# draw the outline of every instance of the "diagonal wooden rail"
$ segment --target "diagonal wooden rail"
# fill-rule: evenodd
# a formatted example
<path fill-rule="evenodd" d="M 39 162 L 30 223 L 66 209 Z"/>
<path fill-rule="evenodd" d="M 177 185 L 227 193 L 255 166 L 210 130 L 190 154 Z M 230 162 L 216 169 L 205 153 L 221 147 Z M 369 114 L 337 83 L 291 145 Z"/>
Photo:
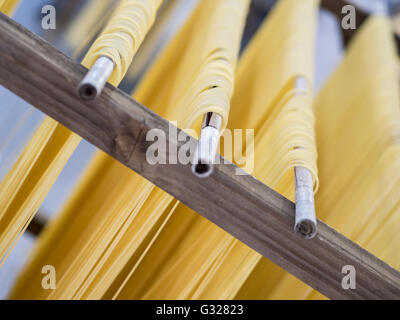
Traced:
<path fill-rule="evenodd" d="M 169 123 L 109 84 L 95 103 L 86 103 L 79 100 L 76 94 L 76 87 L 86 72 L 84 68 L 57 50 L 44 40 L 34 35 L 1 13 L 0 18 L 0 84 L 4 86 L 122 163 L 166 191 L 258 252 L 328 297 L 335 299 L 400 299 L 400 273 L 323 223 L 318 221 L 319 233 L 315 239 L 306 241 L 293 234 L 294 204 L 250 176 L 240 176 L 235 174 L 236 167 L 231 164 L 219 165 L 211 177 L 205 180 L 193 178 L 190 165 L 150 165 L 146 160 L 146 151 L 150 143 L 146 141 L 146 132 L 155 128 L 168 132 Z M 357 286 L 355 290 L 343 290 L 341 284 L 343 275 L 341 271 L 344 265 L 354 265 L 357 273 Z M 185 144 L 169 136 L 169 143 L 178 148 Z"/>

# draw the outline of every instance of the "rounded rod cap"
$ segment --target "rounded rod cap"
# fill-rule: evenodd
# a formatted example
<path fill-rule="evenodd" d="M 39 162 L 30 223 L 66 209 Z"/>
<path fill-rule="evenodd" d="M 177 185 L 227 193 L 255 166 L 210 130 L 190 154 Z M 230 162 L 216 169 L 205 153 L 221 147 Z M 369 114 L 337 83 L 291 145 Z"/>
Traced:
<path fill-rule="evenodd" d="M 220 129 L 222 125 L 222 117 L 216 113 L 210 112 L 205 115 L 203 121 L 200 137 L 196 150 L 194 157 L 192 168 L 193 174 L 200 178 L 206 178 L 210 176 L 213 171 L 213 167 L 217 153 L 219 144 L 220 134 Z"/>
<path fill-rule="evenodd" d="M 313 184 L 313 180 L 311 172 L 306 168 L 298 166 L 300 167 L 295 167 L 295 225 L 295 231 L 302 236 L 307 239 L 311 239 L 316 236 L 317 230 L 317 223 L 316 219 L 315 206 Z"/>
<path fill-rule="evenodd" d="M 78 90 L 78 96 L 82 99 L 86 101 L 91 101 L 96 99 L 101 93 L 104 87 L 111 75 L 114 69 L 114 62 L 110 58 L 102 56 L 103 57 L 98 58 L 93 66 L 86 75 L 79 85 Z"/>

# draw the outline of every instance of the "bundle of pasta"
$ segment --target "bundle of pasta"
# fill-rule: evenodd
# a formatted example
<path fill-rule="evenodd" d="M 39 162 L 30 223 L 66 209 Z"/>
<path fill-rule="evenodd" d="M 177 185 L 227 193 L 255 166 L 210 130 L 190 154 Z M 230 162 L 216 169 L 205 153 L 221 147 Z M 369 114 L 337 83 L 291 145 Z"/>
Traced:
<path fill-rule="evenodd" d="M 312 93 L 314 44 L 318 6 L 318 1 L 310 0 L 303 1 L 281 0 L 252 42 L 242 58 L 236 76 L 236 86 L 232 102 L 231 118 L 228 127 L 233 128 L 256 128 L 255 143 L 255 166 L 253 174 L 289 198 L 294 199 L 293 167 L 299 165 L 309 168 L 314 174 L 317 189 L 316 148 L 314 134 L 314 117 L 312 109 Z M 176 211 L 139 263 L 132 263 L 123 283 L 107 298 L 128 299 L 229 299 L 242 297 L 249 292 L 246 298 L 257 298 L 259 293 L 253 288 L 262 288 L 268 292 L 285 272 L 278 268 L 234 238 L 181 204 L 179 204 Z M 296 77 L 302 77 L 308 80 L 308 90 L 297 90 L 294 86 Z"/>
<path fill-rule="evenodd" d="M 399 253 L 400 237 L 398 230 L 400 219 L 400 100 L 398 88 L 398 60 L 389 18 L 381 16 L 372 16 L 365 23 L 353 40 L 343 61 L 320 94 L 315 104 L 317 141 L 321 187 L 316 200 L 317 209 L 321 219 L 395 268 L 400 270 L 400 257 Z M 268 297 L 275 298 L 315 299 L 323 296 L 291 276 L 287 275 Z"/>
<path fill-rule="evenodd" d="M 61 171 L 80 142 L 81 138 L 51 119 L 47 117 L 28 144 L 25 150 L 0 185 L 0 261 L 4 262 L 5 257 L 11 246 L 25 229 L 45 198 Z M 124 76 L 129 65 L 140 44 L 143 40 L 153 21 L 157 10 L 162 0 L 121 0 L 106 28 L 102 34 L 86 55 L 84 62 L 85 66 L 90 67 L 92 62 L 100 55 L 110 55 L 116 65 L 115 72 L 111 80 L 114 85 L 118 85 Z"/>
<path fill-rule="evenodd" d="M 7 15 L 12 15 L 13 13 L 16 9 L 18 4 L 19 4 L 20 0 L 0 0 L 0 12 L 2 12 Z"/>
<path fill-rule="evenodd" d="M 34 256 L 15 288 L 12 298 L 47 298 L 51 299 L 66 298 L 113 298 L 136 268 L 143 269 L 143 261 L 165 229 L 172 236 L 164 245 L 173 245 L 191 221 L 191 217 L 176 200 L 103 153 L 98 153 L 61 215 L 43 234 Z M 233 90 L 233 77 L 246 15 L 249 4 L 249 0 L 202 0 L 187 23 L 159 58 L 137 90 L 135 98 L 166 118 L 177 121 L 179 126 L 185 128 L 196 127 L 197 118 L 204 113 L 216 110 L 222 113 L 226 124 L 229 111 L 229 103 Z M 43 263 L 55 265 L 58 277 L 57 289 L 51 292 L 42 289 L 37 272 L 43 267 Z M 168 227 L 177 217 L 181 217 L 180 228 L 172 230 Z M 161 251 L 156 260 L 161 263 L 165 253 Z M 149 271 L 161 264 L 155 263 Z"/>
<path fill-rule="evenodd" d="M 92 67 L 95 62 L 99 57 L 104 56 L 109 58 L 114 62 L 115 66 L 114 70 L 109 80 L 109 82 L 117 86 L 121 81 L 125 75 L 131 63 L 145 36 L 153 24 L 157 11 L 163 0 L 121 0 L 109 22 L 100 36 L 94 43 L 82 63 L 89 68 Z"/>
<path fill-rule="evenodd" d="M 91 0 L 86 3 L 85 7 L 81 10 L 76 18 L 71 22 L 71 26 L 66 31 L 66 35 L 65 37 L 68 48 L 74 48 L 74 55 L 79 57 L 89 45 L 90 43 L 101 30 L 109 19 L 118 1 L 114 0 L 104 0 L 100 1 L 96 0 Z"/>

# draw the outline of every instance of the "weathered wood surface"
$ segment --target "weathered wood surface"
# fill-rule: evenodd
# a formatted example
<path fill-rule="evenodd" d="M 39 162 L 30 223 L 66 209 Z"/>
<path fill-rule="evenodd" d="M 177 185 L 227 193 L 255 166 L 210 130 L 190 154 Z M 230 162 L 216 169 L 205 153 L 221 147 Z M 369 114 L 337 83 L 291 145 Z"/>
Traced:
<path fill-rule="evenodd" d="M 302 239 L 293 233 L 294 215 L 294 204 L 250 176 L 237 176 L 235 165 L 219 165 L 210 178 L 204 180 L 194 179 L 189 165 L 151 165 L 146 161 L 145 154 L 149 144 L 145 139 L 147 131 L 156 128 L 168 131 L 168 122 L 155 114 L 116 88 L 108 85 L 98 100 L 92 104 L 79 101 L 75 89 L 87 70 L 58 51 L 45 41 L 32 34 L 5 16 L 0 14 L 0 83 L 51 117 L 55 119 L 116 159 L 169 193 L 258 252 L 328 297 L 336 299 L 400 299 L 400 274 L 392 268 L 323 223 L 318 221 L 319 233 L 315 239 L 307 241 Z M 344 265 L 353 265 L 357 272 L 357 290 L 343 290 L 341 286 L 342 276 L 341 270 Z M 169 143 L 180 147 L 182 143 L 171 139 Z"/>

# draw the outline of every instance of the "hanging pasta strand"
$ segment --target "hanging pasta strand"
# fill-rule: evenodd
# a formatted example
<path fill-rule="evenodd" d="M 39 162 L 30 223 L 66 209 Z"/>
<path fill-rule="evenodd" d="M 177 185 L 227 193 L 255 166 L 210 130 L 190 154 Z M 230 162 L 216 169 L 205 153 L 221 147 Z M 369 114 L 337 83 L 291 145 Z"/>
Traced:
<path fill-rule="evenodd" d="M 80 137 L 50 118 L 46 118 L 33 136 L 26 148 L 0 185 L 0 260 L 3 264 L 10 247 L 23 232 L 43 201 L 72 154 L 81 141 Z M 139 7 L 143 9 L 138 11 L 136 16 L 130 16 L 129 27 L 141 29 L 139 31 L 131 30 L 131 33 L 137 33 L 136 39 L 137 43 L 130 48 L 131 52 L 129 52 L 128 43 L 124 45 L 122 57 L 133 57 L 145 34 L 154 19 L 150 19 L 148 24 L 144 25 L 140 23 L 155 14 L 161 1 L 145 0 L 136 1 L 130 0 L 122 0 L 113 19 L 113 26 L 118 22 L 115 17 L 121 17 L 119 22 L 124 29 L 125 21 L 118 11 Z M 121 59 L 125 72 L 119 71 L 113 79 L 115 86 L 121 81 L 131 60 Z M 97 43 L 87 54 L 84 63 L 90 63 L 90 57 L 99 53 L 99 47 Z M 108 30 L 107 37 L 108 41 L 113 40 Z M 133 23 L 136 18 L 139 22 L 137 24 Z M 146 19 L 141 16 L 146 15 Z"/>
<path fill-rule="evenodd" d="M 21 0 L 0 0 L 0 12 L 2 12 L 7 15 L 11 16 L 15 11 L 20 1 Z"/>
<path fill-rule="evenodd" d="M 102 29 L 109 19 L 119 0 L 104 0 L 100 1 L 96 0 L 90 0 L 80 12 L 66 32 L 65 38 L 68 48 L 74 48 L 74 57 L 80 57 L 81 55 L 96 35 L 101 32 Z"/>
<path fill-rule="evenodd" d="M 183 27 L 157 58 L 133 94 L 136 99 L 190 134 L 201 135 L 194 170 L 200 176 L 209 174 L 219 137 L 223 135 L 223 155 L 287 198 L 296 202 L 296 231 L 309 239 L 316 234 L 315 205 L 320 219 L 400 271 L 399 231 L 400 215 L 400 96 L 398 85 L 398 59 L 389 18 L 383 15 L 375 15 L 368 18 L 353 39 L 342 62 L 317 97 L 313 100 L 314 54 L 319 0 L 279 0 L 251 42 L 238 63 L 239 48 L 250 0 L 201 0 Z M 323 299 L 323 296 L 143 178 L 99 150 L 95 155 L 59 215 L 43 231 L 11 294 L 11 299 Z M 6 257 L 36 211 L 80 140 L 77 136 L 47 117 L 0 186 L 0 256 Z M 121 0 L 101 35 L 91 48 L 83 63 L 92 69 L 82 83 L 93 85 L 95 97 L 107 81 L 118 86 L 151 24 L 162 1 L 152 0 Z M 45 265 L 53 265 L 58 273 L 56 290 L 43 290 L 41 269 Z M 233 128 L 255 133 L 233 144 L 228 134 Z M 212 151 L 204 157 L 202 148 Z"/>
<path fill-rule="evenodd" d="M 187 88 L 188 97 L 195 90 L 200 90 L 196 93 L 198 97 L 194 102 L 197 106 L 194 110 L 188 107 L 187 115 L 183 115 L 188 123 L 193 123 L 201 116 L 203 120 L 199 141 L 196 152 L 194 156 L 193 173 L 199 177 L 204 178 L 211 175 L 214 161 L 217 151 L 220 135 L 226 127 L 230 109 L 230 102 L 233 91 L 233 86 L 234 70 L 231 66 L 236 65 L 237 61 L 240 42 L 233 38 L 236 34 L 230 32 L 229 27 L 232 21 L 221 18 L 220 20 L 213 22 L 212 27 L 208 28 L 208 34 L 207 35 L 210 40 L 209 44 L 213 51 L 206 48 L 205 52 L 211 52 L 209 56 L 202 58 L 209 62 L 204 69 L 200 71 L 194 83 L 196 87 L 191 87 Z M 237 2 L 234 6 L 230 2 L 227 7 L 216 8 L 219 10 L 224 10 L 226 15 L 235 16 L 241 9 L 244 4 Z M 190 48 L 193 50 L 201 50 L 201 43 L 198 42 Z M 193 102 L 189 101 L 184 97 L 180 102 L 189 106 Z M 234 50 L 225 50 L 234 43 Z M 215 16 L 223 16 L 223 13 L 216 12 Z M 209 95 L 207 91 L 213 91 L 213 95 Z M 218 33 L 213 32 L 216 29 L 221 31 Z M 207 10 L 203 10 L 204 14 L 207 15 Z M 205 15 L 202 19 L 207 19 Z"/>
<path fill-rule="evenodd" d="M 98 298 L 115 296 L 134 265 L 141 269 L 141 262 L 157 240 L 159 235 L 169 226 L 171 219 L 180 216 L 182 229 L 191 222 L 193 216 L 187 216 L 186 211 L 175 199 L 120 164 L 103 153 L 98 153 L 61 215 L 43 234 L 32 260 L 20 279 L 13 293 L 12 298 L 26 297 L 55 299 L 62 298 Z M 194 13 L 172 42 L 161 55 L 142 82 L 135 94 L 135 98 L 166 118 L 176 121 L 183 128 L 198 128 L 196 116 L 201 122 L 202 109 L 207 108 L 220 108 L 228 116 L 230 95 L 232 94 L 234 69 L 239 49 L 239 45 L 249 4 L 247 0 L 205 0 L 200 2 Z M 37 278 L 35 274 L 45 260 L 57 267 L 58 279 L 57 290 L 51 293 L 41 288 L 36 280 L 32 281 L 31 277 Z M 223 28 L 219 28 L 221 21 L 236 21 Z M 174 230 L 175 240 L 184 231 Z M 229 36 L 230 41 L 222 41 L 221 35 Z M 216 82 L 221 88 L 210 89 Z M 227 55 L 229 60 L 220 59 L 221 55 Z M 214 106 L 207 101 L 215 101 L 219 104 Z M 218 50 L 223 53 L 211 54 Z M 182 57 L 176 62 L 176 56 Z M 182 216 L 176 212 L 183 212 Z"/>
<path fill-rule="evenodd" d="M 121 0 L 107 25 L 102 33 L 94 43 L 83 61 L 84 65 L 91 69 L 80 84 L 78 90 L 82 99 L 88 100 L 92 100 L 100 94 L 105 84 L 108 80 L 112 84 L 117 86 L 125 75 L 131 63 L 145 36 L 153 24 L 155 19 L 156 13 L 163 0 Z"/>
<path fill-rule="evenodd" d="M 255 128 L 255 165 L 253 174 L 262 181 L 290 199 L 294 199 L 294 179 L 293 168 L 300 164 L 315 173 L 315 191 L 318 186 L 316 159 L 316 150 L 312 104 L 313 63 L 318 5 L 318 1 L 284 1 L 279 2 L 275 10 L 258 33 L 240 61 L 236 77 L 236 87 L 232 102 L 231 116 L 228 126 L 232 128 Z M 135 265 L 134 269 L 113 298 L 124 299 L 233 299 L 250 286 L 258 286 L 269 290 L 285 272 L 225 232 L 181 204 L 176 211 L 183 213 L 173 217 L 143 258 L 143 267 Z M 295 79 L 300 76 L 308 80 L 308 91 L 298 91 L 294 85 Z M 270 277 L 266 278 L 259 277 L 259 270 Z M 176 238 L 174 234 L 178 229 L 181 233 Z M 248 107 L 243 113 L 243 106 Z M 271 59 L 265 59 L 271 54 Z M 276 70 L 275 74 L 270 70 Z M 157 265 L 154 261 L 160 261 Z"/>
<path fill-rule="evenodd" d="M 372 16 L 366 21 L 353 40 L 343 61 L 320 94 L 315 103 L 316 127 L 319 156 L 318 164 L 320 172 L 321 187 L 316 200 L 317 210 L 322 220 L 383 260 L 396 269 L 400 270 L 399 244 L 400 239 L 398 229 L 400 218 L 399 194 L 400 190 L 400 100 L 398 88 L 398 61 L 389 18 L 382 16 Z M 310 299 L 321 299 L 323 296 L 293 277 L 287 274 L 266 298 Z"/>

